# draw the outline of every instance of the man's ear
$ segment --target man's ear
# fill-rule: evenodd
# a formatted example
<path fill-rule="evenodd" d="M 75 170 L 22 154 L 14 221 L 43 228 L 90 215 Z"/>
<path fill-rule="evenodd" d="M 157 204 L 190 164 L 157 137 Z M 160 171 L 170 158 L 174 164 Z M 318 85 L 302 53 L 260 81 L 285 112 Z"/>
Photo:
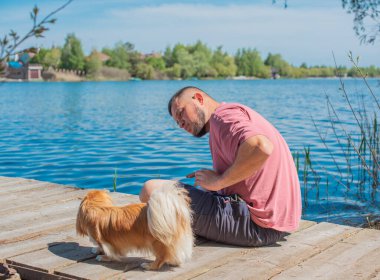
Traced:
<path fill-rule="evenodd" d="M 192 98 L 197 100 L 202 106 L 204 102 L 204 99 L 202 95 L 203 94 L 201 94 L 197 92 L 196 92 Z"/>

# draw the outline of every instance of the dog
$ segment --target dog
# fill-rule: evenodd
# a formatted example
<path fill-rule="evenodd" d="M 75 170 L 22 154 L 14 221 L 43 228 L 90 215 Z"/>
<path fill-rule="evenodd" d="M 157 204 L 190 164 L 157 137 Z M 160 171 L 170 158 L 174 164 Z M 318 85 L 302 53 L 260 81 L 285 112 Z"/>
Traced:
<path fill-rule="evenodd" d="M 191 226 L 192 214 L 190 207 L 190 199 L 185 189 L 177 186 L 165 186 L 152 192 L 149 202 L 133 204 L 120 207 L 113 205 L 112 200 L 107 191 L 97 190 L 89 191 L 81 202 L 77 216 L 76 225 L 77 235 L 88 236 L 93 243 L 98 246 L 91 251 L 96 254 L 100 254 L 95 258 L 99 261 L 120 261 L 130 252 L 149 252 L 154 254 L 155 258 L 153 262 L 140 264 L 146 270 L 158 270 L 165 264 L 173 266 L 179 266 L 191 258 L 194 241 L 194 237 Z"/>

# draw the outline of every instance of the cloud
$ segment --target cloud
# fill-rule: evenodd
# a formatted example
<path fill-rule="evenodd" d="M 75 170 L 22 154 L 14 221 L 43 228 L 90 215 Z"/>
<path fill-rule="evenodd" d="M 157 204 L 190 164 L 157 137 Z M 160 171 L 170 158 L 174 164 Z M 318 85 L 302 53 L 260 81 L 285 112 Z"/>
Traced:
<path fill-rule="evenodd" d="M 239 48 L 244 47 L 257 48 L 265 57 L 268 52 L 280 53 L 290 62 L 298 65 L 304 62 L 308 64 L 333 64 L 331 52 L 335 52 L 339 64 L 349 64 L 346 55 L 349 50 L 362 57 L 362 63 L 367 65 L 372 64 L 380 65 L 380 56 L 378 50 L 378 44 L 374 46 L 361 46 L 352 29 L 352 15 L 347 14 L 339 5 L 333 6 L 319 6 L 302 4 L 294 0 L 290 8 L 284 10 L 282 5 L 272 5 L 262 1 L 258 4 L 203 4 L 199 1 L 195 4 L 174 3 L 170 4 L 144 4 L 137 5 L 138 1 L 126 1 L 115 0 L 105 3 L 97 0 L 89 6 L 87 1 L 74 2 L 58 16 L 58 22 L 47 35 L 47 39 L 37 41 L 49 47 L 52 42 L 62 45 L 67 33 L 74 32 L 81 39 L 87 53 L 94 47 L 99 49 L 105 46 L 111 47 L 118 41 L 128 41 L 134 43 L 137 49 L 146 52 L 164 50 L 167 45 L 173 45 L 179 42 L 187 44 L 192 43 L 199 39 L 213 48 L 222 44 L 226 50 L 232 54 Z"/>
<path fill-rule="evenodd" d="M 124 26 L 120 34 L 150 52 L 156 45 L 163 49 L 165 45 L 174 44 L 178 42 L 191 43 L 199 39 L 214 47 L 222 44 L 229 52 L 233 53 L 240 47 L 258 48 L 262 53 L 277 52 L 297 65 L 304 61 L 315 64 L 333 64 L 331 52 L 336 51 L 338 60 L 342 60 L 342 64 L 346 63 L 346 53 L 350 50 L 370 56 L 367 62 L 380 64 L 379 58 L 375 58 L 376 49 L 372 46 L 361 46 L 352 29 L 352 17 L 339 7 L 326 9 L 315 7 L 311 9 L 303 8 L 285 10 L 281 7 L 276 7 L 269 5 L 225 5 L 221 6 L 202 4 L 191 5 L 187 4 L 174 4 L 143 7 L 132 9 L 112 9 L 107 12 L 107 17 L 117 24 Z M 152 46 L 151 50 L 146 47 Z"/>

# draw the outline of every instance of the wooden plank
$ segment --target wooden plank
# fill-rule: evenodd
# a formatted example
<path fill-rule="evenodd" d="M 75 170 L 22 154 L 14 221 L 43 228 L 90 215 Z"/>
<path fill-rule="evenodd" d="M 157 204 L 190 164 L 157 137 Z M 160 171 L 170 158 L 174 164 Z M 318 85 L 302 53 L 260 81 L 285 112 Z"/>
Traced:
<path fill-rule="evenodd" d="M 2 187 L 6 187 L 13 184 L 24 182 L 35 182 L 34 180 L 30 180 L 22 178 L 14 178 L 8 177 L 6 178 L 2 177 L 4 178 L 0 180 L 0 188 Z"/>
<path fill-rule="evenodd" d="M 57 205 L 49 205 L 43 208 L 29 211 L 16 212 L 16 213 L 4 216 L 0 221 L 0 227 L 2 230 L 0 233 L 0 244 L 6 243 L 13 239 L 18 238 L 22 236 L 47 230 L 50 230 L 55 227 L 59 227 L 75 223 L 76 215 L 80 200 L 71 200 Z"/>
<path fill-rule="evenodd" d="M 6 177 L 0 176 L 0 185 L 7 182 L 18 180 L 25 180 L 24 178 L 10 177 Z"/>
<path fill-rule="evenodd" d="M 52 205 L 48 205 L 40 209 L 36 209 L 30 210 L 26 207 L 25 211 L 13 213 L 12 212 L 7 215 L 4 215 L 0 221 L 0 226 L 2 229 L 2 231 L 17 229 L 21 227 L 25 227 L 34 226 L 36 222 L 42 220 L 51 218 L 63 213 L 67 215 L 71 215 L 76 212 L 78 208 L 80 203 L 80 199 L 75 199 L 64 202 L 60 204 Z"/>
<path fill-rule="evenodd" d="M 13 195 L 3 199 L 5 201 L 4 203 L 0 197 L 0 205 L 3 205 L 0 209 L 0 215 L 4 215 L 10 212 L 15 213 L 15 212 L 24 210 L 28 211 L 33 210 L 63 202 L 70 200 L 78 199 L 81 200 L 86 194 L 90 190 L 86 190 L 74 188 L 67 188 L 57 185 L 51 185 L 52 189 L 46 190 L 44 188 L 25 191 L 25 194 L 13 194 Z M 115 205 L 121 205 L 138 202 L 138 198 L 134 196 L 127 195 L 114 193 L 110 193 L 110 194 L 115 202 Z"/>
<path fill-rule="evenodd" d="M 137 280 L 140 276 L 156 279 L 150 274 L 156 274 L 156 272 L 143 272 L 140 266 L 141 263 L 147 261 L 146 257 L 142 257 L 138 258 L 136 253 L 133 258 L 128 258 L 126 262 L 122 263 L 112 262 L 107 264 L 105 263 L 99 263 L 94 260 L 90 260 L 59 269 L 56 273 L 66 276 L 71 276 L 75 275 L 80 277 L 82 279 L 109 279 L 112 275 L 116 279 L 120 277 L 127 277 L 132 280 L 135 276 Z M 198 247 L 194 249 L 194 256 L 191 262 L 193 263 L 196 259 L 198 262 L 190 267 L 186 267 L 186 265 L 182 268 L 171 268 L 177 271 L 165 276 L 163 278 L 167 277 L 172 278 L 177 276 L 180 278 L 183 273 L 187 270 L 191 270 L 195 268 L 199 268 L 199 264 L 206 266 L 202 261 L 206 255 L 210 253 L 209 250 L 202 247 Z M 212 250 L 217 258 L 215 259 L 219 260 L 223 250 L 217 250 L 218 247 L 225 247 L 225 245 L 213 243 Z M 317 223 L 308 221 L 302 221 L 300 229 L 303 228 L 307 228 Z M 269 267 L 274 269 L 274 266 L 270 264 L 260 266 L 264 270 L 269 268 Z M 120 271 L 125 270 L 133 270 L 120 275 L 121 272 L 115 273 L 114 268 Z M 210 244 L 204 244 L 208 242 L 207 240 L 203 239 L 197 244 L 203 244 L 206 246 L 210 246 Z M 237 247 L 234 249 L 240 252 L 243 248 Z M 231 254 L 230 250 L 227 254 Z M 209 261 L 213 261 L 211 257 Z M 153 260 L 153 257 L 149 258 Z"/>
<path fill-rule="evenodd" d="M 0 194 L 9 192 L 9 191 L 11 187 L 12 191 L 17 191 L 21 189 L 21 190 L 26 188 L 27 185 L 34 185 L 39 184 L 39 185 L 43 184 L 47 184 L 47 183 L 35 181 L 34 180 L 18 179 L 14 179 L 16 180 L 12 180 L 4 182 L 0 182 Z"/>
<path fill-rule="evenodd" d="M 18 192 L 13 192 L 10 186 L 9 188 L 9 192 L 5 193 L 0 196 L 0 202 L 2 206 L 9 204 L 13 204 L 16 202 L 26 202 L 30 201 L 30 198 L 36 199 L 45 197 L 57 193 L 61 193 L 73 191 L 78 190 L 74 188 L 66 188 L 58 185 L 52 184 L 47 184 L 40 188 L 34 189 L 28 189 Z"/>
<path fill-rule="evenodd" d="M 355 235 L 340 242 L 300 264 L 282 272 L 272 279 L 286 279 L 295 278 L 300 279 L 304 278 L 313 279 L 373 279 L 380 276 L 380 231 L 365 229 Z"/>
<path fill-rule="evenodd" d="M 76 234 L 74 225 L 68 225 L 70 226 L 65 226 L 60 230 L 55 230 L 51 232 L 44 232 L 40 235 L 33 236 L 29 239 L 21 240 L 10 243 L 0 245 L 0 262 L 4 262 L 6 258 L 8 258 L 19 255 L 46 248 L 51 244 L 58 242 L 71 242 L 80 239 Z"/>
<path fill-rule="evenodd" d="M 12 268 L 16 269 L 16 270 L 21 277 L 22 279 L 35 280 L 73 280 L 73 278 L 69 278 L 55 275 L 40 271 L 25 267 L 14 265 L 8 265 Z"/>
<path fill-rule="evenodd" d="M 9 258 L 5 259 L 7 263 L 14 265 L 31 268 L 32 269 L 49 273 L 53 273 L 54 269 L 68 265 L 83 260 L 96 257 L 91 253 L 92 246 L 80 244 L 77 242 L 58 242 L 51 245 L 46 249 L 39 250 Z"/>
<path fill-rule="evenodd" d="M 194 248 L 194 251 L 192 260 L 181 267 L 168 267 L 166 266 L 162 268 L 162 272 L 158 273 L 154 271 L 144 271 L 143 269 L 139 268 L 125 272 L 123 276 L 128 279 L 181 279 L 190 278 L 208 271 L 225 263 L 230 258 L 241 255 L 245 248 L 226 245 L 214 242 L 206 242 Z M 186 277 L 182 278 L 184 274 Z"/>
<path fill-rule="evenodd" d="M 255 279 L 268 279 L 277 274 L 281 271 L 293 266 L 305 260 L 345 238 L 361 230 L 327 223 L 321 223 L 307 228 L 303 230 L 290 235 L 286 237 L 287 241 L 283 241 L 279 242 L 279 246 L 272 246 L 248 249 L 243 252 L 244 257 L 240 258 L 232 257 L 223 265 L 216 268 L 195 278 L 196 279 L 211 279 L 219 275 L 223 275 L 226 279 L 233 278 L 237 275 L 242 278 L 248 278 L 254 276 Z M 274 266 L 272 267 L 268 266 L 263 271 L 261 268 L 265 262 Z M 187 279 L 187 274 L 182 276 Z"/>
<path fill-rule="evenodd" d="M 299 226 L 299 228 L 291 234 L 293 234 L 297 232 L 299 232 L 308 228 L 317 224 L 316 222 L 307 220 L 301 220 Z"/>
<path fill-rule="evenodd" d="M 123 262 L 99 262 L 94 259 L 90 259 L 85 261 L 74 264 L 61 268 L 56 269 L 54 273 L 60 275 L 67 277 L 72 277 L 78 279 L 89 279 L 93 280 L 104 279 L 109 279 L 113 278 L 120 279 L 125 279 L 124 271 L 135 269 L 139 269 L 141 263 L 144 262 L 151 261 L 151 259 L 144 257 L 129 257 L 127 261 Z"/>
<path fill-rule="evenodd" d="M 28 211 L 40 209 L 48 206 L 62 203 L 71 200 L 79 200 L 85 193 L 85 191 L 77 189 L 65 189 L 56 187 L 54 190 L 48 190 L 50 191 L 42 190 L 37 190 L 29 192 L 25 195 L 12 197 L 13 199 L 3 203 L 1 201 L 2 206 L 0 209 L 0 215 L 7 215 L 10 213 L 14 214 L 14 213 L 22 211 Z"/>
<path fill-rule="evenodd" d="M 86 240 L 75 235 L 75 220 L 80 201 L 88 191 L 60 185 L 19 178 L 0 177 L 0 216 L 0 262 L 5 260 L 12 265 L 30 274 L 31 279 L 99 279 L 204 279 L 208 278 L 231 279 L 249 278 L 260 279 L 316 278 L 331 279 L 367 278 L 380 279 L 380 231 L 366 230 L 324 223 L 317 224 L 303 220 L 298 231 L 286 237 L 287 241 L 282 241 L 276 246 L 257 248 L 244 248 L 225 245 L 203 240 L 194 249 L 193 260 L 178 268 L 165 267 L 159 272 L 142 270 L 139 264 L 153 259 L 136 254 L 132 255 L 124 262 L 116 262 L 98 263 L 90 252 L 92 245 Z M 123 205 L 140 201 L 137 196 L 111 192 L 116 205 Z"/>

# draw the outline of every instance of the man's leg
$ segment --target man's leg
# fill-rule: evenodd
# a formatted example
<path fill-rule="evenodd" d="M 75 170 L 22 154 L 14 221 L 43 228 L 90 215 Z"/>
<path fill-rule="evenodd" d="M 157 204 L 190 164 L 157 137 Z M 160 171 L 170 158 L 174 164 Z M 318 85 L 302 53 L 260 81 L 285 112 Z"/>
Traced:
<path fill-rule="evenodd" d="M 263 228 L 255 224 L 251 219 L 250 213 L 246 203 L 242 200 L 237 200 L 229 196 L 223 196 L 214 192 L 204 191 L 196 188 L 190 185 L 181 185 L 188 190 L 191 201 L 192 209 L 194 213 L 193 222 L 193 227 L 194 233 L 205 238 L 219 242 L 233 245 L 246 246 L 262 246 L 274 244 L 286 234 L 273 229 Z"/>
<path fill-rule="evenodd" d="M 150 196 L 155 189 L 157 189 L 161 188 L 166 185 L 174 185 L 178 184 L 178 181 L 171 180 L 153 179 L 154 180 L 150 180 L 144 183 L 144 185 L 139 195 L 140 201 L 145 203 L 149 201 Z"/>
<path fill-rule="evenodd" d="M 156 189 L 168 185 L 176 185 L 184 187 L 188 192 L 191 199 L 191 207 L 193 211 L 193 229 L 195 234 L 218 242 L 234 245 L 245 246 L 263 246 L 273 244 L 282 238 L 286 234 L 275 230 L 263 228 L 257 225 L 251 220 L 249 209 L 244 201 L 235 201 L 228 197 L 222 196 L 212 192 L 200 190 L 190 185 L 186 185 L 174 180 L 150 180 L 145 183 L 140 194 L 140 199 L 143 203 L 148 201 L 152 192 Z"/>

